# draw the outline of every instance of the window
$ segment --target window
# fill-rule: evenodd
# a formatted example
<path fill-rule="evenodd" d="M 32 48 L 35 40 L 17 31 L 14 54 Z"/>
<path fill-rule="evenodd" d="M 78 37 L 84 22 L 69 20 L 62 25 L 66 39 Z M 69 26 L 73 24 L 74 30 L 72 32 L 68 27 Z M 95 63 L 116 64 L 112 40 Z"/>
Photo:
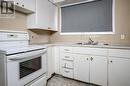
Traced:
<path fill-rule="evenodd" d="M 113 23 L 113 1 L 115 0 L 99 0 L 97 1 L 86 3 L 79 4 L 67 6 L 65 7 L 61 7 L 61 34 L 70 33 L 85 33 L 83 32 L 90 33 L 112 33 L 114 32 Z"/>

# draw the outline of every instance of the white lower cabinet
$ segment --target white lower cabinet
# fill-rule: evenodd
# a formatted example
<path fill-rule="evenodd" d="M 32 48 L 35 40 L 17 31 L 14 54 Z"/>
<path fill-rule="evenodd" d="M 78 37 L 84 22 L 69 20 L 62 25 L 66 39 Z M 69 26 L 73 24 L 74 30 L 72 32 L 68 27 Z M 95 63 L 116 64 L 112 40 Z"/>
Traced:
<path fill-rule="evenodd" d="M 79 81 L 89 82 L 89 56 L 85 55 L 83 55 L 75 54 L 74 63 L 74 79 L 81 80 Z"/>
<path fill-rule="evenodd" d="M 74 63 L 74 79 L 75 79 L 86 82 L 95 84 L 103 86 L 107 86 L 107 57 L 101 56 L 95 56 L 81 55 L 75 54 Z"/>
<path fill-rule="evenodd" d="M 70 53 L 66 53 L 60 52 L 60 71 L 61 75 L 62 75 L 69 78 L 73 78 L 74 76 L 74 70 L 72 69 L 74 69 L 73 65 L 75 65 L 73 63 L 74 59 L 73 54 Z"/>
<path fill-rule="evenodd" d="M 53 49 L 53 55 L 52 55 L 54 58 L 53 62 L 54 60 L 54 64 L 55 68 L 54 66 L 55 70 L 55 73 L 60 74 L 60 50 L 58 46 L 54 46 Z"/>
<path fill-rule="evenodd" d="M 59 47 L 55 46 L 50 46 L 49 48 L 48 46 L 47 52 L 48 56 L 47 63 L 48 61 L 47 66 L 47 79 L 51 78 L 52 74 L 55 73 L 60 74 L 60 62 L 59 51 Z"/>
<path fill-rule="evenodd" d="M 109 86 L 130 86 L 130 59 L 123 58 L 119 58 L 111 57 L 109 59 Z"/>
<path fill-rule="evenodd" d="M 53 65 L 55 65 L 54 61 L 55 63 L 53 55 L 53 51 L 54 47 L 48 47 L 47 50 L 47 56 L 48 54 L 47 63 L 47 79 L 49 79 L 55 71 L 55 66 Z"/>
<path fill-rule="evenodd" d="M 96 48 L 92 48 L 90 49 L 86 48 L 81 48 L 80 46 L 80 50 L 82 51 L 78 51 L 79 48 L 77 47 L 61 47 L 60 51 L 60 55 L 61 61 L 60 60 L 61 70 L 62 70 L 61 73 L 62 75 L 67 77 L 76 79 L 77 80 L 89 83 L 91 83 L 103 86 L 107 86 L 107 79 L 108 71 L 107 73 L 108 65 L 107 55 L 107 51 L 105 48 L 103 54 L 100 52 L 102 52 L 101 50 L 103 49 Z M 88 51 L 87 54 L 84 52 L 83 53 L 84 49 L 86 51 Z M 98 51 L 95 53 L 93 52 Z"/>
<path fill-rule="evenodd" d="M 91 83 L 103 86 L 130 86 L 130 50 L 122 49 L 113 49 L 95 48 L 91 48 L 83 47 L 85 48 L 79 47 L 63 47 L 63 45 L 60 49 L 60 66 L 61 74 L 64 76 L 85 82 Z"/>
<path fill-rule="evenodd" d="M 92 83 L 103 86 L 107 86 L 107 67 L 108 69 L 107 64 L 107 57 L 103 56 L 91 56 L 90 59 L 90 83 Z"/>
<path fill-rule="evenodd" d="M 62 75 L 69 78 L 73 78 L 73 69 L 63 68 L 62 68 L 61 72 L 62 70 Z"/>

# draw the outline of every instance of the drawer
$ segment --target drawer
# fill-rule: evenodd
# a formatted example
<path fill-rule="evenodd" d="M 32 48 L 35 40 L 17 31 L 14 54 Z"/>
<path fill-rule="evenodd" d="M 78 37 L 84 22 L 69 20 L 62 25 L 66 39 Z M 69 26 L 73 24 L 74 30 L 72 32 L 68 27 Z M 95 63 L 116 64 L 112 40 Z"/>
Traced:
<path fill-rule="evenodd" d="M 107 56 L 108 54 L 108 50 L 106 49 L 100 48 L 96 48 L 82 47 L 75 47 L 73 52 L 78 53 L 76 54 L 81 54 L 94 55 L 100 55 Z"/>
<path fill-rule="evenodd" d="M 73 61 L 74 59 L 73 55 L 69 53 L 61 53 L 61 55 L 60 55 L 62 60 L 66 60 Z"/>
<path fill-rule="evenodd" d="M 83 54 L 97 55 L 101 55 L 106 56 L 108 55 L 108 50 L 103 48 L 94 48 L 90 47 L 92 48 L 88 47 L 61 47 L 60 51 L 61 53 L 65 52 L 70 53 Z"/>
<path fill-rule="evenodd" d="M 69 78 L 73 78 L 73 70 L 64 68 L 62 68 L 62 75 Z"/>
<path fill-rule="evenodd" d="M 63 52 L 73 52 L 73 47 L 60 47 L 60 51 Z"/>
<path fill-rule="evenodd" d="M 130 58 L 130 50 L 117 49 L 109 49 L 109 56 L 119 57 Z"/>
<path fill-rule="evenodd" d="M 46 80 L 47 82 L 46 77 L 46 75 L 44 75 L 31 82 L 23 86 L 46 86 Z"/>
<path fill-rule="evenodd" d="M 68 61 L 62 60 L 61 63 L 61 67 L 64 68 L 73 69 L 73 62 L 72 61 Z"/>

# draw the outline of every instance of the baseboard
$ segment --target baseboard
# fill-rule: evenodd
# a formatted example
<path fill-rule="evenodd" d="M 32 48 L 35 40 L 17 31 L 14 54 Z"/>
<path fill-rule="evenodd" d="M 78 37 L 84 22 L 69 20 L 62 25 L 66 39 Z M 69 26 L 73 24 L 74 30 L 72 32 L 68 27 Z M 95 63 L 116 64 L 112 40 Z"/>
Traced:
<path fill-rule="evenodd" d="M 54 73 L 50 75 L 52 76 L 48 79 L 47 80 L 47 81 L 51 79 L 51 78 L 57 74 Z"/>

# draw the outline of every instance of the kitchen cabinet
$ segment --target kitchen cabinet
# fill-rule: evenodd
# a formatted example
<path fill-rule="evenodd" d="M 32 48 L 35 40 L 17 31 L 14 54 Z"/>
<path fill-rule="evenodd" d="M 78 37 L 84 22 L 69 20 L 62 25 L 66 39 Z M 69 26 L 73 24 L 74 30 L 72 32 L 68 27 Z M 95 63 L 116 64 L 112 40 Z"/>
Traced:
<path fill-rule="evenodd" d="M 73 76 L 74 79 L 90 83 L 93 83 L 98 85 L 107 86 L 107 73 L 108 69 L 107 58 L 108 51 L 107 49 L 97 48 L 91 48 L 75 47 L 62 47 L 60 48 L 61 54 L 60 52 L 61 56 L 62 59 L 61 60 L 62 63 L 65 61 L 63 60 L 72 61 L 73 67 L 73 71 L 72 69 L 73 74 L 74 78 Z M 71 67 L 70 63 L 66 62 L 66 67 L 70 69 Z M 69 75 L 70 76 L 66 76 L 70 78 L 72 75 L 71 76 Z M 64 76 L 65 76 L 67 75 L 61 74 Z M 71 72 L 69 73 L 71 74 Z"/>
<path fill-rule="evenodd" d="M 98 85 L 107 86 L 107 58 L 103 56 L 95 56 L 81 55 L 77 55 L 76 53 L 74 63 L 74 78 L 78 80 L 86 82 L 93 83 Z"/>
<path fill-rule="evenodd" d="M 16 7 L 15 8 L 16 10 L 27 14 L 34 13 L 35 11 L 35 6 L 36 0 L 15 0 L 15 5 Z"/>
<path fill-rule="evenodd" d="M 130 80 L 129 82 L 130 78 L 130 59 L 122 58 L 109 57 L 109 86 L 130 86 Z"/>
<path fill-rule="evenodd" d="M 69 78 L 74 78 L 74 70 L 72 69 L 74 69 L 73 65 L 75 65 L 73 63 L 74 59 L 73 54 L 60 52 L 60 71 L 61 75 L 62 75 Z"/>
<path fill-rule="evenodd" d="M 35 8 L 36 10 L 35 6 L 36 0 L 20 0 L 22 4 L 23 7 L 32 11 L 35 12 Z"/>
<path fill-rule="evenodd" d="M 22 7 L 35 12 L 35 0 L 15 0 L 15 5 L 21 7 Z"/>
<path fill-rule="evenodd" d="M 58 13 L 58 7 L 57 7 L 47 0 L 36 0 L 36 9 L 34 14 L 32 14 L 28 15 L 27 20 L 28 25 L 28 29 L 37 29 L 46 30 L 57 31 L 57 27 Z"/>
<path fill-rule="evenodd" d="M 99 84 L 97 85 L 107 86 L 107 67 L 108 69 L 107 65 L 108 67 L 107 62 L 107 56 L 91 56 L 90 59 L 90 83 Z"/>
<path fill-rule="evenodd" d="M 58 7 L 51 3 L 49 3 L 49 28 L 55 30 L 59 29 L 58 28 Z"/>
<path fill-rule="evenodd" d="M 71 78 L 70 77 L 74 79 L 82 81 L 99 85 L 104 86 L 130 86 L 130 81 L 129 83 L 130 77 L 130 68 L 129 70 L 130 62 L 130 50 L 126 49 L 113 49 L 101 48 L 97 48 L 83 47 L 61 46 L 60 48 L 61 68 L 61 69 L 65 70 L 66 69 L 61 67 L 65 65 L 66 68 L 68 68 L 67 71 L 68 72 L 66 75 L 64 74 L 61 75 Z M 61 73 L 64 73 L 64 71 L 61 71 Z"/>
<path fill-rule="evenodd" d="M 75 58 L 74 63 L 74 79 L 81 80 L 79 81 L 89 82 L 89 76 L 90 78 L 89 71 L 89 56 L 85 55 L 81 55 L 75 54 L 75 56 L 74 60 Z"/>
<path fill-rule="evenodd" d="M 109 49 L 109 54 L 108 52 L 109 58 L 109 63 L 108 68 L 109 66 L 108 70 L 109 80 L 108 78 L 109 84 L 108 82 L 109 86 L 130 86 L 130 80 L 129 82 L 130 78 L 130 73 L 129 75 L 130 71 L 130 67 L 129 69 L 130 65 L 130 50 L 126 49 Z"/>
<path fill-rule="evenodd" d="M 57 74 L 60 74 L 60 50 L 59 46 L 54 46 L 53 49 L 53 55 L 55 64 L 54 62 L 55 69 L 55 73 Z"/>
<path fill-rule="evenodd" d="M 51 78 L 52 74 L 57 73 L 55 74 L 60 74 L 60 62 L 59 51 L 59 47 L 57 46 L 51 46 L 47 48 L 47 56 L 48 54 L 47 58 L 48 56 L 47 63 L 47 79 Z"/>
<path fill-rule="evenodd" d="M 48 56 L 47 61 L 47 79 L 51 78 L 52 75 L 55 71 L 54 61 L 53 52 L 53 47 L 48 47 L 47 50 L 47 58 Z"/>
<path fill-rule="evenodd" d="M 15 4 L 15 10 L 23 13 L 28 14 L 35 13 L 35 9 L 36 5 L 35 7 L 36 0 L 13 0 L 15 1 L 14 6 Z M 11 1 L 9 0 L 2 0 L 5 1 Z"/>

